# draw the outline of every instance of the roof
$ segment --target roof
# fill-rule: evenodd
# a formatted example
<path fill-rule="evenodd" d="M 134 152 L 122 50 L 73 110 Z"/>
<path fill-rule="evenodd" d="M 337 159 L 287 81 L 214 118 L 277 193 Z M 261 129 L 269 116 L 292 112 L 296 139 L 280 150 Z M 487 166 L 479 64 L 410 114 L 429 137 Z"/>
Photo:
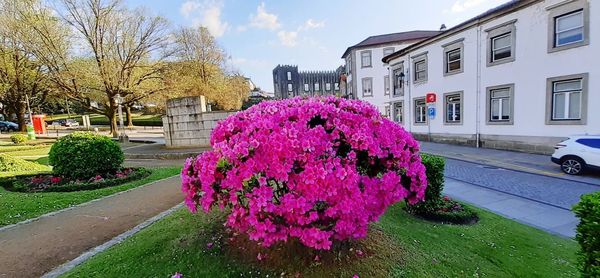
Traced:
<path fill-rule="evenodd" d="M 385 63 L 394 58 L 399 57 L 413 50 L 434 42 L 440 39 L 459 32 L 474 25 L 476 25 L 484 21 L 494 18 L 499 15 L 512 12 L 528 6 L 537 2 L 544 1 L 542 0 L 512 0 L 508 2 L 487 11 L 475 17 L 461 23 L 434 36 L 432 36 L 414 44 L 393 53 L 387 56 L 383 57 L 382 61 Z"/>
<path fill-rule="evenodd" d="M 363 47 L 379 45 L 391 43 L 396 43 L 408 41 L 412 41 L 420 39 L 425 39 L 441 33 L 441 31 L 415 30 L 417 31 L 412 31 L 395 33 L 371 36 L 355 45 L 348 47 L 342 56 L 342 58 L 346 57 L 349 52 L 354 49 Z"/>

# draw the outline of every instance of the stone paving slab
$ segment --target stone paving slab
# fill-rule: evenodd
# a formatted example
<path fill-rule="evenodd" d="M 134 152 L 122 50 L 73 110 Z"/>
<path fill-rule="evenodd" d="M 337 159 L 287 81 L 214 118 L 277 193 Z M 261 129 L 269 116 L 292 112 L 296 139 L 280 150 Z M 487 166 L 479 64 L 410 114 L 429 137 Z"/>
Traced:
<path fill-rule="evenodd" d="M 180 176 L 176 176 L 165 179 L 96 201 L 91 202 L 26 224 L 18 225 L 0 232 L 0 277 L 38 277 L 58 266 L 77 257 L 84 252 L 104 243 L 122 233 L 129 230 L 146 220 L 182 202 L 183 196 L 180 191 Z"/>
<path fill-rule="evenodd" d="M 455 199 L 460 200 L 491 211 L 508 218 L 546 231 L 555 234 L 570 238 L 574 238 L 576 226 L 579 222 L 574 213 L 566 209 L 501 192 L 481 187 L 446 177 L 444 193 Z"/>

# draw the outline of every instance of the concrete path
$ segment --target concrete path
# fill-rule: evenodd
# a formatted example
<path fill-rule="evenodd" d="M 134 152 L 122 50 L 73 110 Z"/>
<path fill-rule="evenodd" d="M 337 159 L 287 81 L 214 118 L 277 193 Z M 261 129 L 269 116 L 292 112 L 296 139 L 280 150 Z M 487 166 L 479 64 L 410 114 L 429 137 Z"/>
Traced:
<path fill-rule="evenodd" d="M 38 277 L 58 266 L 77 257 L 84 252 L 104 243 L 150 218 L 178 204 L 184 199 L 180 191 L 180 176 L 175 176 L 96 201 L 91 202 L 29 223 L 15 226 L 6 230 L 0 231 L 0 277 Z"/>
<path fill-rule="evenodd" d="M 491 189 L 485 188 L 446 177 L 444 193 L 455 199 L 460 200 L 491 211 L 508 218 L 546 231 L 555 234 L 571 238 L 575 237 L 575 230 L 578 223 L 579 222 L 574 213 L 567 209 L 549 204 L 544 203 Z"/>
<path fill-rule="evenodd" d="M 558 165 L 550 162 L 550 155 L 542 155 L 519 152 L 471 147 L 427 142 L 420 142 L 422 152 L 433 154 L 457 160 L 460 160 L 503 168 L 535 174 L 553 177 L 572 181 L 589 183 L 591 184 L 600 185 L 600 173 L 590 173 L 580 176 L 573 176 L 564 174 Z"/>

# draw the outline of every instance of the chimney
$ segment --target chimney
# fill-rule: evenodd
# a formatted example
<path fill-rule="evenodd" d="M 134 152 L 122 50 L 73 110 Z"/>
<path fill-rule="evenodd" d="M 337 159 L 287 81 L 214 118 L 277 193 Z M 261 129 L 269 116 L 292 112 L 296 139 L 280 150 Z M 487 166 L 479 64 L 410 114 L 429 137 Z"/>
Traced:
<path fill-rule="evenodd" d="M 445 31 L 447 28 L 445 24 L 442 24 L 439 30 L 441 31 Z"/>

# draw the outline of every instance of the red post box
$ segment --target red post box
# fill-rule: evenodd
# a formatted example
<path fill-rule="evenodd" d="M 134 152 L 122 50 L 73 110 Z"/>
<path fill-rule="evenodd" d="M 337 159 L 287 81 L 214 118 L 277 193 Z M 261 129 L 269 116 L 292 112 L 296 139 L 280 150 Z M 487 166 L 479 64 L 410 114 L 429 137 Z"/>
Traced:
<path fill-rule="evenodd" d="M 46 123 L 45 118 L 46 120 L 46 115 L 33 115 L 33 124 L 34 130 L 36 134 L 42 134 L 46 133 Z"/>

